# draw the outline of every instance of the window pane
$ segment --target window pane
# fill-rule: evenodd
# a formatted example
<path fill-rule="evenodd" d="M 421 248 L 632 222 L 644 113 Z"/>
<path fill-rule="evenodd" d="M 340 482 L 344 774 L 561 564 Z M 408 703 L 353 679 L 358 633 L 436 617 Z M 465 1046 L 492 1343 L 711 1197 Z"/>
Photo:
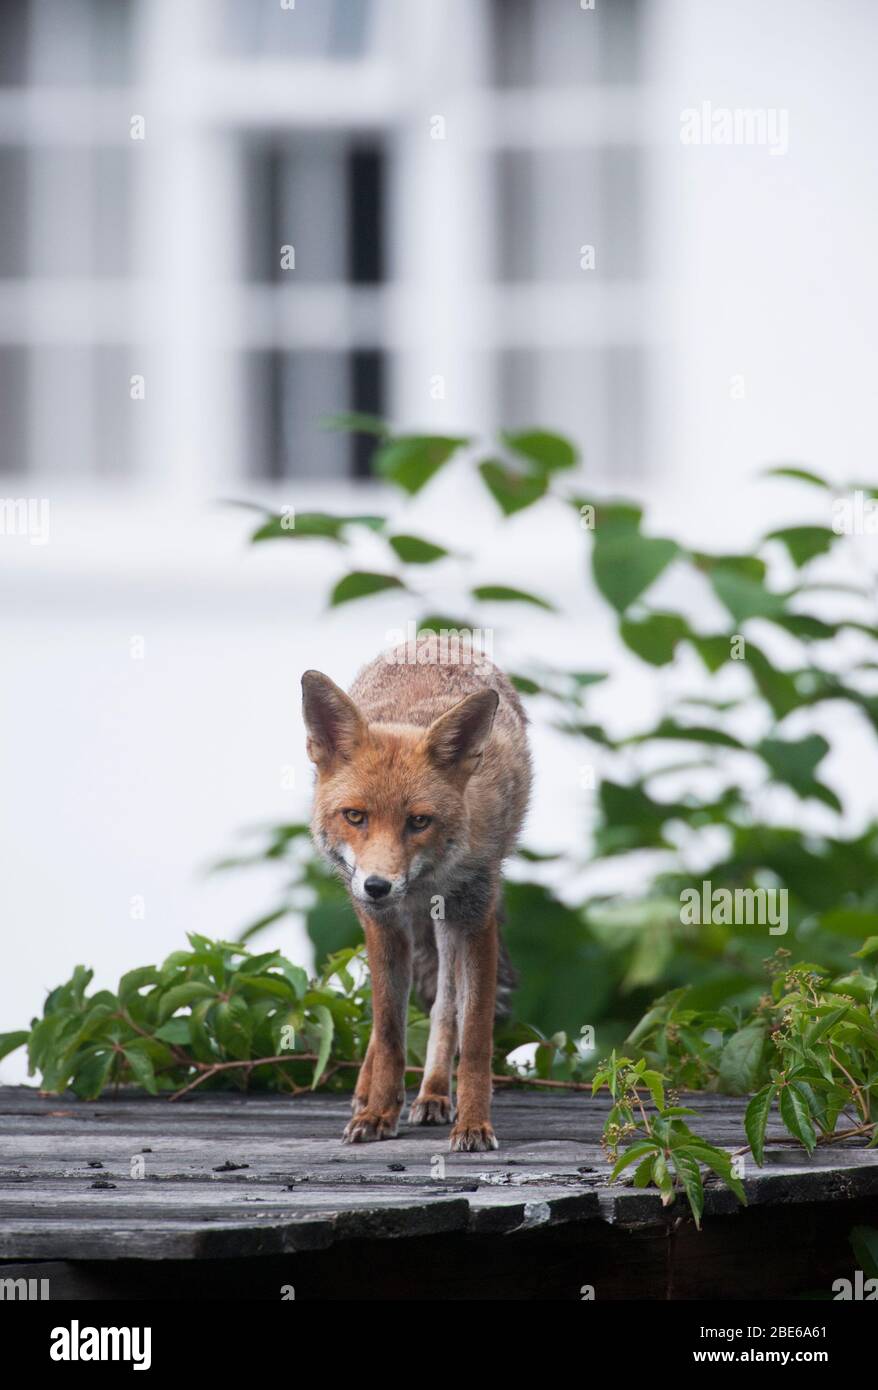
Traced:
<path fill-rule="evenodd" d="M 305 138 L 273 138 L 243 142 L 245 195 L 242 210 L 248 276 L 251 280 L 290 283 L 321 283 L 332 282 L 373 283 L 383 278 L 386 255 L 383 216 L 384 157 L 379 147 L 332 136 L 318 135 Z"/>
<path fill-rule="evenodd" d="M 38 277 L 117 277 L 129 274 L 131 266 L 130 188 L 131 156 L 121 149 L 54 148 L 37 147 L 28 154 L 27 178 L 29 237 L 29 272 Z"/>
<path fill-rule="evenodd" d="M 0 349 L 0 419 L 2 426 L 0 433 L 0 475 L 13 475 L 26 473 L 27 467 L 27 405 L 29 370 L 28 353 L 24 347 L 2 345 Z"/>
<path fill-rule="evenodd" d="M 25 275 L 27 268 L 27 230 L 28 226 L 27 209 L 27 156 L 25 150 L 10 146 L 1 146 L 0 151 L 0 237 L 0 278 L 19 277 Z"/>
<path fill-rule="evenodd" d="M 223 46 L 235 54 L 278 59 L 349 59 L 363 55 L 369 42 L 374 7 L 370 0 L 295 0 L 294 8 L 283 8 L 280 0 L 257 4 L 252 0 L 225 0 L 223 8 Z"/>
<path fill-rule="evenodd" d="M 28 7 L 24 0 L 0 0 L 0 86 L 16 86 L 27 82 L 28 50 Z"/>
<path fill-rule="evenodd" d="M 130 376 L 144 356 L 118 344 L 101 344 L 94 346 L 42 345 L 32 349 L 28 361 L 26 404 L 29 419 L 28 468 L 34 475 L 85 478 L 120 478 L 132 476 L 136 466 L 134 450 L 138 432 L 145 422 L 144 403 L 130 398 Z"/>
<path fill-rule="evenodd" d="M 574 0 L 491 0 L 491 23 L 493 39 L 493 81 L 504 88 L 549 84 L 625 83 L 637 81 L 641 74 L 639 11 L 641 0 L 595 0 L 594 9 L 584 9 Z"/>
<path fill-rule="evenodd" d="M 93 407 L 97 423 L 93 470 L 98 477 L 115 478 L 133 478 L 140 458 L 139 440 L 147 425 L 147 402 L 131 398 L 131 374 L 143 371 L 145 354 L 128 345 L 102 344 L 93 349 Z"/>
<path fill-rule="evenodd" d="M 498 195 L 498 277 L 504 281 L 576 281 L 587 284 L 596 280 L 637 279 L 644 273 L 641 222 L 644 153 L 634 147 L 613 147 L 577 150 L 503 151 L 498 155 L 496 168 Z M 582 246 L 594 247 L 594 270 L 582 270 Z"/>
<path fill-rule="evenodd" d="M 513 429 L 548 425 L 580 443 L 590 477 L 606 482 L 627 482 L 642 476 L 645 469 L 646 350 L 636 343 L 560 350 L 506 350 L 499 355 L 497 366 L 499 423 Z"/>
<path fill-rule="evenodd" d="M 366 463 L 370 450 L 348 434 L 322 429 L 322 418 L 350 409 L 381 413 L 383 406 L 383 364 L 380 353 L 364 352 L 346 353 L 310 350 L 288 352 L 260 351 L 247 354 L 244 360 L 246 412 L 245 431 L 247 472 L 256 479 L 367 477 Z"/>
<path fill-rule="evenodd" d="M 132 6 L 129 0 L 59 0 L 19 0 L 19 7 L 29 12 L 29 79 L 32 83 L 50 85 L 125 86 L 133 80 Z"/>

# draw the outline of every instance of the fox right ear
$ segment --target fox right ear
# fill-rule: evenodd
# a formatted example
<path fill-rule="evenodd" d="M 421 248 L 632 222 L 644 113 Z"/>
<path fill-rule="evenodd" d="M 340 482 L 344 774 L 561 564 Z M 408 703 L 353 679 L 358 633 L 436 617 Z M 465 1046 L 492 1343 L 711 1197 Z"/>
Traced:
<path fill-rule="evenodd" d="M 470 694 L 433 722 L 427 730 L 427 749 L 435 765 L 449 770 L 457 768 L 468 775 L 474 771 L 491 731 L 500 696 L 493 688 L 486 688 Z"/>
<path fill-rule="evenodd" d="M 309 758 L 320 768 L 324 768 L 337 758 L 348 758 L 365 732 L 365 722 L 353 701 L 326 674 L 311 670 L 302 676 L 303 711 L 307 732 L 307 750 Z"/>

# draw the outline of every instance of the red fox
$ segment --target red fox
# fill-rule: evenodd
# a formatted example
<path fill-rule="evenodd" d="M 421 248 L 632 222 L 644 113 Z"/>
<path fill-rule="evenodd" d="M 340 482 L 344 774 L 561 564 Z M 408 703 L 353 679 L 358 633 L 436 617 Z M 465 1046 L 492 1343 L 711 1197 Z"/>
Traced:
<path fill-rule="evenodd" d="M 369 663 L 346 695 L 323 673 L 308 670 L 302 680 L 308 755 L 317 768 L 312 830 L 316 845 L 346 885 L 365 936 L 373 990 L 373 1030 L 352 1099 L 353 1116 L 342 1135 L 345 1143 L 395 1138 L 404 1099 L 407 1007 L 413 978 L 422 1005 L 430 1011 L 430 1033 L 422 1085 L 407 1118 L 416 1125 L 453 1124 L 449 1147 L 454 1151 L 483 1151 L 498 1147 L 491 1123 L 491 1068 L 495 1011 L 502 1012 L 515 978 L 499 934 L 501 864 L 514 846 L 527 806 L 532 776 L 524 710 L 510 679 L 476 652 L 453 653 L 453 661 L 437 659 L 441 638 L 425 632 L 413 649 L 402 647 Z M 453 1115 L 451 1073 L 459 1049 L 457 1108 Z"/>

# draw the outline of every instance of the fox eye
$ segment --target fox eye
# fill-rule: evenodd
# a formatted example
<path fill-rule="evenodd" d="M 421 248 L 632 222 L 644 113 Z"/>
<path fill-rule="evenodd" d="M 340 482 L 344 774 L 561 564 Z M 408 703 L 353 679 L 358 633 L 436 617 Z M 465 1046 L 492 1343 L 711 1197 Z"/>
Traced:
<path fill-rule="evenodd" d="M 342 814 L 348 823 L 354 826 L 361 826 L 365 821 L 366 817 L 366 813 L 361 810 L 348 808 L 343 810 Z"/>
<path fill-rule="evenodd" d="M 425 829 L 432 823 L 432 817 L 425 814 L 417 814 L 408 817 L 408 829 L 415 831 L 420 831 Z"/>

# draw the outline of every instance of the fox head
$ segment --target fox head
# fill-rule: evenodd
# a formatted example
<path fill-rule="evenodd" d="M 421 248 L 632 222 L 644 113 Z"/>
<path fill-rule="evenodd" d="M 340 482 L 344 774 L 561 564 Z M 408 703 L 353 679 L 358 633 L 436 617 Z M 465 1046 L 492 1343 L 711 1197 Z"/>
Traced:
<path fill-rule="evenodd" d="M 346 882 L 353 900 L 373 914 L 398 904 L 412 885 L 452 862 L 465 835 L 467 814 L 464 793 L 490 734 L 500 696 L 488 687 L 467 696 L 425 728 L 401 724 L 370 724 L 353 701 L 324 674 L 309 670 L 303 677 L 303 708 L 307 734 L 307 749 L 317 774 L 312 827 L 318 845 Z"/>

